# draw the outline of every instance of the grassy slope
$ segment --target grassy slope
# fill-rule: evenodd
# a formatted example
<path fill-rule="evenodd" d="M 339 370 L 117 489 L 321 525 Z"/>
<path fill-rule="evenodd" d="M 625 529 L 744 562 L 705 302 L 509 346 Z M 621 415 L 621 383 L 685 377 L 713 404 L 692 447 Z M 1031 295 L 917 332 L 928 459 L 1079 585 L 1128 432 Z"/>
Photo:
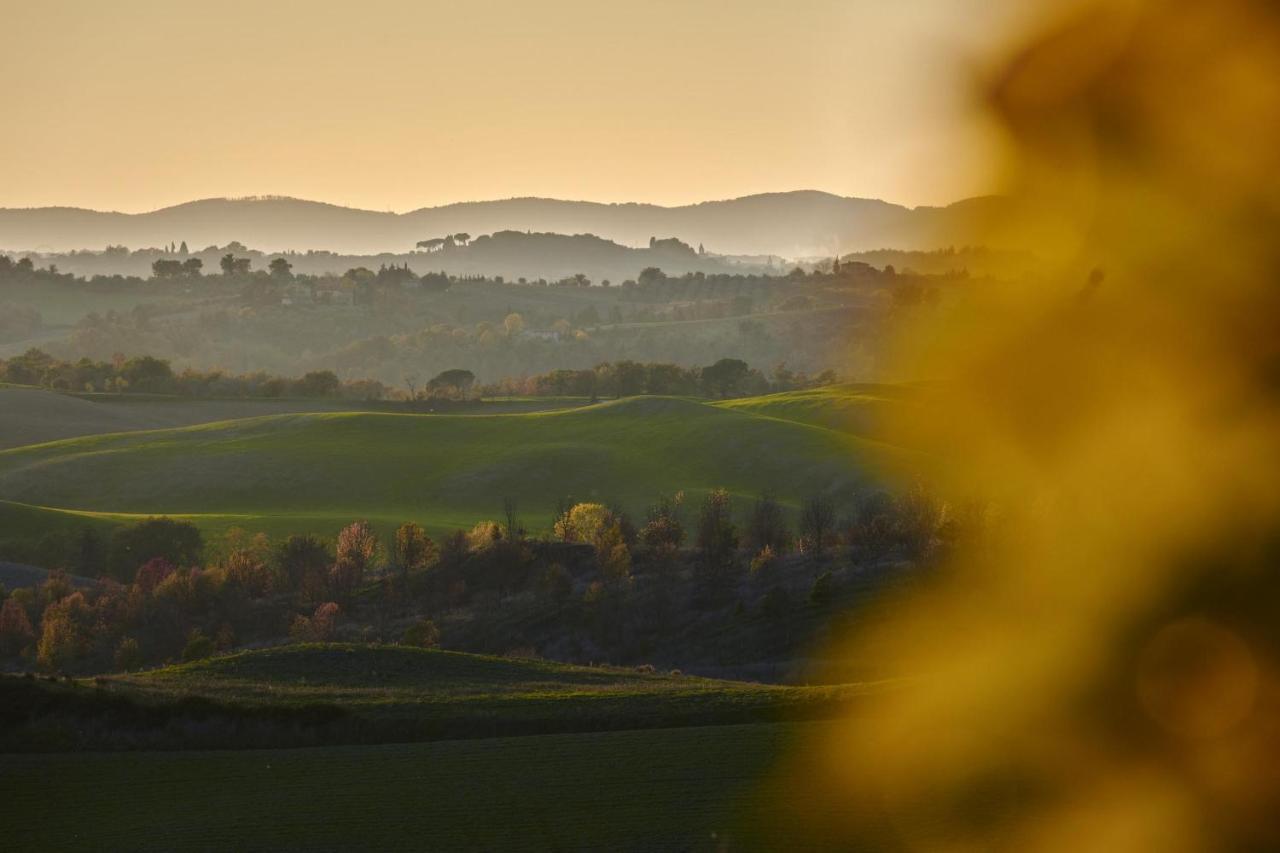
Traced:
<path fill-rule="evenodd" d="M 515 497 L 528 524 L 546 526 L 558 498 L 615 500 L 636 511 L 660 494 L 685 489 L 694 498 L 719 485 L 746 499 L 770 488 L 785 502 L 795 503 L 820 489 L 847 496 L 868 479 L 869 464 L 893 460 L 893 450 L 849 434 L 731 408 L 675 398 L 635 398 L 565 411 L 496 416 L 341 413 L 272 416 L 165 430 L 85 437 L 0 451 L 0 498 L 33 505 L 112 513 L 191 515 L 213 532 L 233 525 L 276 533 L 301 530 L 331 532 L 351 518 L 367 518 L 385 528 L 411 518 L 437 531 L 497 515 L 504 496 Z"/>
<path fill-rule="evenodd" d="M 714 404 L 723 408 L 764 417 L 776 418 L 844 432 L 872 439 L 886 440 L 885 420 L 901 407 L 911 404 L 911 390 L 899 386 L 870 384 L 847 384 L 722 401 Z"/>
<path fill-rule="evenodd" d="M 814 725 L 772 724 L 555 735 L 419 744 L 237 752 L 74 754 L 5 756 L 6 771 L 0 774 L 0 798 L 12 815 L 23 815 L 5 830 L 9 850 L 196 849 L 595 849 L 600 850 L 717 849 L 719 840 L 748 840 L 755 835 L 750 819 L 772 805 L 803 811 L 814 808 L 798 795 L 785 803 L 765 803 L 756 782 Z"/>
<path fill-rule="evenodd" d="M 0 449 L 89 435 L 176 427 L 276 414 L 379 410 L 399 409 L 401 404 L 335 400 L 277 399 L 200 399 L 146 395 L 68 394 L 34 388 L 2 386 L 0 393 Z M 486 401 L 477 405 L 492 413 L 553 409 L 582 404 L 583 400 L 555 398 L 523 399 Z"/>
<path fill-rule="evenodd" d="M 197 696 L 225 703 L 303 707 L 330 703 L 370 721 L 412 720 L 449 731 L 486 731 L 490 720 L 540 731 L 653 726 L 665 724 L 823 715 L 828 709 L 864 691 L 860 686 L 800 688 L 641 672 L 611 667 L 585 667 L 540 660 L 524 660 L 396 646 L 320 644 L 241 652 L 219 658 L 107 679 L 113 690 L 145 701 Z"/>

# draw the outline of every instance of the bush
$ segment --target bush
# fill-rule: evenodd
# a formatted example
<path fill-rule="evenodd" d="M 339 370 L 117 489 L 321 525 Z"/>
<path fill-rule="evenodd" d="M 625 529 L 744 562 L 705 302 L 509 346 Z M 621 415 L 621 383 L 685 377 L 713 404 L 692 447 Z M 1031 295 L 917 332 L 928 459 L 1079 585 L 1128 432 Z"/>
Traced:
<path fill-rule="evenodd" d="M 310 618 L 301 615 L 295 616 L 290 625 L 289 633 L 291 638 L 297 642 L 323 642 L 331 639 L 336 628 L 336 623 L 341 613 L 341 609 L 336 602 L 327 602 L 318 606 Z"/>
<path fill-rule="evenodd" d="M 422 648 L 431 648 L 439 645 L 440 631 L 433 621 L 429 619 L 423 619 L 408 628 L 404 633 L 401 640 L 401 644 Z"/>
<path fill-rule="evenodd" d="M 494 548 L 503 538 L 502 526 L 495 521 L 487 520 L 476 523 L 466 535 L 467 551 L 473 554 L 484 553 Z"/>
<path fill-rule="evenodd" d="M 142 668 L 143 660 L 140 646 L 137 640 L 131 637 L 125 637 L 117 646 L 114 657 L 115 668 L 120 671 L 129 672 Z"/>
<path fill-rule="evenodd" d="M 831 571 L 825 571 L 816 578 L 810 592 L 810 601 L 817 606 L 824 607 L 828 605 L 833 601 L 835 594 L 835 582 Z"/>
<path fill-rule="evenodd" d="M 778 563 L 777 555 L 771 546 L 765 545 L 751 561 L 749 569 L 750 574 L 753 578 L 760 579 L 771 577 L 775 573 Z"/>
<path fill-rule="evenodd" d="M 187 662 L 202 660 L 212 656 L 216 649 L 214 641 L 198 629 L 193 629 L 189 635 L 182 653 L 182 661 Z"/>
<path fill-rule="evenodd" d="M 679 519 L 679 508 L 683 501 L 683 491 L 672 498 L 662 497 L 657 503 L 648 509 L 646 523 L 639 533 L 640 542 L 648 548 L 656 552 L 671 552 L 679 548 L 685 538 L 685 531 Z"/>

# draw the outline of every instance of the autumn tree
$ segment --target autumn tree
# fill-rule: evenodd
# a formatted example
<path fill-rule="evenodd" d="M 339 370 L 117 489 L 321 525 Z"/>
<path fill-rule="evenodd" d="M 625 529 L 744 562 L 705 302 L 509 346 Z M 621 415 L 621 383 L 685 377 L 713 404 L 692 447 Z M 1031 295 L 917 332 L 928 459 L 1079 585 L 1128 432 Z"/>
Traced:
<path fill-rule="evenodd" d="M 639 532 L 639 540 L 642 545 L 661 557 L 669 559 L 673 556 L 685 539 L 685 531 L 678 513 L 685 497 L 681 491 L 673 497 L 661 496 L 657 502 L 649 507 L 646 514 L 646 522 Z"/>
<path fill-rule="evenodd" d="M 801 511 L 800 532 L 804 547 L 818 553 L 823 551 L 835 528 L 835 510 L 831 501 L 823 495 L 816 495 L 805 501 Z"/>
<path fill-rule="evenodd" d="M 9 656 L 16 655 L 34 639 L 35 633 L 26 610 L 17 598 L 11 596 L 5 599 L 3 606 L 0 606 L 0 655 Z"/>
<path fill-rule="evenodd" d="M 46 608 L 41 620 L 41 633 L 37 646 L 37 661 L 42 668 L 53 671 L 65 671 L 73 668 L 86 652 L 91 638 L 90 631 L 93 621 L 91 609 L 82 592 L 76 592 L 58 601 L 52 603 Z"/>
<path fill-rule="evenodd" d="M 436 557 L 436 546 L 421 526 L 413 522 L 407 522 L 399 526 L 395 532 L 394 549 L 395 566 L 399 569 L 403 582 L 407 583 L 410 574 L 425 569 Z"/>
<path fill-rule="evenodd" d="M 746 530 L 746 545 L 755 553 L 767 547 L 775 553 L 783 553 L 789 544 L 790 536 L 781 506 L 773 495 L 766 493 L 758 498 L 753 506 Z"/>
<path fill-rule="evenodd" d="M 410 626 L 402 636 L 401 644 L 422 648 L 431 648 L 439 645 L 440 635 L 439 629 L 431 619 L 422 619 Z"/>
<path fill-rule="evenodd" d="M 331 585 L 336 597 L 349 603 L 364 579 L 367 571 L 373 567 L 378 551 L 378 541 L 370 525 L 364 521 L 356 521 L 344 528 L 339 534 L 336 546 L 335 562 L 330 573 Z"/>
<path fill-rule="evenodd" d="M 723 489 L 716 489 L 709 493 L 703 501 L 700 512 L 697 536 L 697 545 L 701 553 L 702 565 L 709 579 L 715 582 L 722 580 L 731 571 L 738 543 L 738 534 L 731 517 L 731 501 L 728 492 Z"/>
<path fill-rule="evenodd" d="M 276 559 L 279 572 L 286 586 L 300 594 L 305 601 L 316 601 L 327 595 L 327 578 L 330 561 L 329 552 L 323 543 L 312 535 L 292 535 L 278 549 Z"/>

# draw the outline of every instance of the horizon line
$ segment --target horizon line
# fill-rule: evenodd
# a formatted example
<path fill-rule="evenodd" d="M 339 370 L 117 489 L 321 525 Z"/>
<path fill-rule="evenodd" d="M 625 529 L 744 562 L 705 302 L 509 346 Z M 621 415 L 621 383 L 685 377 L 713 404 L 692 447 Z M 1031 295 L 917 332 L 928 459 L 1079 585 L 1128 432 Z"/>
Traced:
<path fill-rule="evenodd" d="M 809 194 L 820 195 L 847 201 L 859 201 L 883 204 L 908 210 L 941 209 L 973 200 L 994 197 L 995 193 L 966 196 L 941 205 L 924 204 L 912 206 L 873 197 L 840 194 L 831 191 L 809 188 L 789 190 L 765 191 L 723 198 L 716 198 L 680 204 L 662 204 L 651 202 L 623 201 L 604 201 L 532 195 L 474 199 L 449 202 L 412 208 L 400 211 L 390 209 L 380 210 L 282 194 L 257 194 L 237 196 L 209 196 L 143 210 L 131 211 L 95 208 L 66 204 L 62 205 L 0 206 L 0 211 L 9 212 L 50 211 L 70 211 L 123 216 L 144 216 L 198 204 L 213 202 L 258 202 L 285 201 L 330 207 L 356 212 L 383 215 L 405 216 L 429 210 L 440 210 L 458 206 L 528 201 L 595 205 L 605 207 L 645 207 L 666 210 L 672 210 L 732 202 L 761 197 Z"/>

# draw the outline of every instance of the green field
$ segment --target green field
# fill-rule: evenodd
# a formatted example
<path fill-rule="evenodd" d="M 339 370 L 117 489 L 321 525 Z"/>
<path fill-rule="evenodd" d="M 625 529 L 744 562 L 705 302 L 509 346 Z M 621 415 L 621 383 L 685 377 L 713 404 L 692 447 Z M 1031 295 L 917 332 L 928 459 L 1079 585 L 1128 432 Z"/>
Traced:
<path fill-rule="evenodd" d="M 227 706 L 275 711 L 335 706 L 367 728 L 400 739 L 516 733 L 652 727 L 682 724 L 710 724 L 803 719 L 831 715 L 867 692 L 862 685 L 802 687 L 719 680 L 610 667 L 584 667 L 543 660 L 516 659 L 396 646 L 313 644 L 243 652 L 136 674 L 99 679 L 95 686 L 147 706 L 194 696 Z"/>
<path fill-rule="evenodd" d="M 792 507 L 813 493 L 826 492 L 845 504 L 874 480 L 906 464 L 910 456 L 891 446 L 797 416 L 794 405 L 761 398 L 724 405 L 679 398 L 639 397 L 559 411 L 493 415 L 427 415 L 351 412 L 274 415 L 169 429 L 86 436 L 0 451 L 0 518 L 0 538 L 42 530 L 41 507 L 102 514 L 95 519 L 109 523 L 130 516 L 165 515 L 189 517 L 212 535 L 234 526 L 276 534 L 307 531 L 330 535 L 351 519 L 366 518 L 384 530 L 411 519 L 437 533 L 499 515 L 504 497 L 515 498 L 525 523 L 534 531 L 548 527 L 559 499 L 614 501 L 637 513 L 661 494 L 684 490 L 692 500 L 721 485 L 745 502 L 768 490 Z M 823 393 L 829 405 L 846 405 L 848 391 L 830 388 Z M 50 514 L 48 522 L 64 526 L 72 515 Z"/>
<path fill-rule="evenodd" d="M 10 677 L 0 680 L 7 744 L 0 776 L 0 801 L 14 818 L 5 824 L 5 849 L 548 849 L 718 849 L 726 841 L 739 848 L 759 841 L 780 804 L 764 786 L 781 759 L 868 693 L 861 685 L 806 689 L 397 647 L 331 644 L 248 651 L 153 671 L 68 684 Z M 813 807 L 798 796 L 787 812 Z M 313 742 L 317 748 L 286 748 Z"/>
<path fill-rule="evenodd" d="M 62 393 L 28 387 L 0 386 L 0 449 L 88 435 L 178 427 L 275 414 L 366 411 L 404 411 L 407 404 L 396 402 L 319 399 L 263 398 L 199 398 L 142 394 Z M 579 398 L 505 398 L 474 403 L 475 408 L 487 413 L 506 413 L 548 410 L 572 407 L 587 402 Z"/>
<path fill-rule="evenodd" d="M 814 806 L 797 796 L 785 804 L 763 798 L 758 783 L 795 742 L 817 724 L 750 725 L 569 734 L 415 744 L 285 750 L 7 755 L 0 776 L 0 799 L 10 817 L 4 829 L 6 850 L 359 850 L 470 849 L 712 850 L 755 846 L 762 817 L 784 808 L 802 813 Z"/>
<path fill-rule="evenodd" d="M 886 434 L 885 421 L 903 408 L 912 404 L 913 395 L 908 387 L 877 384 L 847 384 L 721 401 L 716 406 L 759 416 L 777 418 L 849 433 L 868 438 L 883 438 Z"/>
<path fill-rule="evenodd" d="M 240 652 L 134 674 L 59 682 L 1 676 L 0 751 L 50 751 L 127 748 L 238 748 L 398 742 L 529 734 L 812 720 L 836 716 L 882 685 L 788 686 L 703 678 L 614 667 L 588 666 L 384 645 L 306 644 Z"/>

